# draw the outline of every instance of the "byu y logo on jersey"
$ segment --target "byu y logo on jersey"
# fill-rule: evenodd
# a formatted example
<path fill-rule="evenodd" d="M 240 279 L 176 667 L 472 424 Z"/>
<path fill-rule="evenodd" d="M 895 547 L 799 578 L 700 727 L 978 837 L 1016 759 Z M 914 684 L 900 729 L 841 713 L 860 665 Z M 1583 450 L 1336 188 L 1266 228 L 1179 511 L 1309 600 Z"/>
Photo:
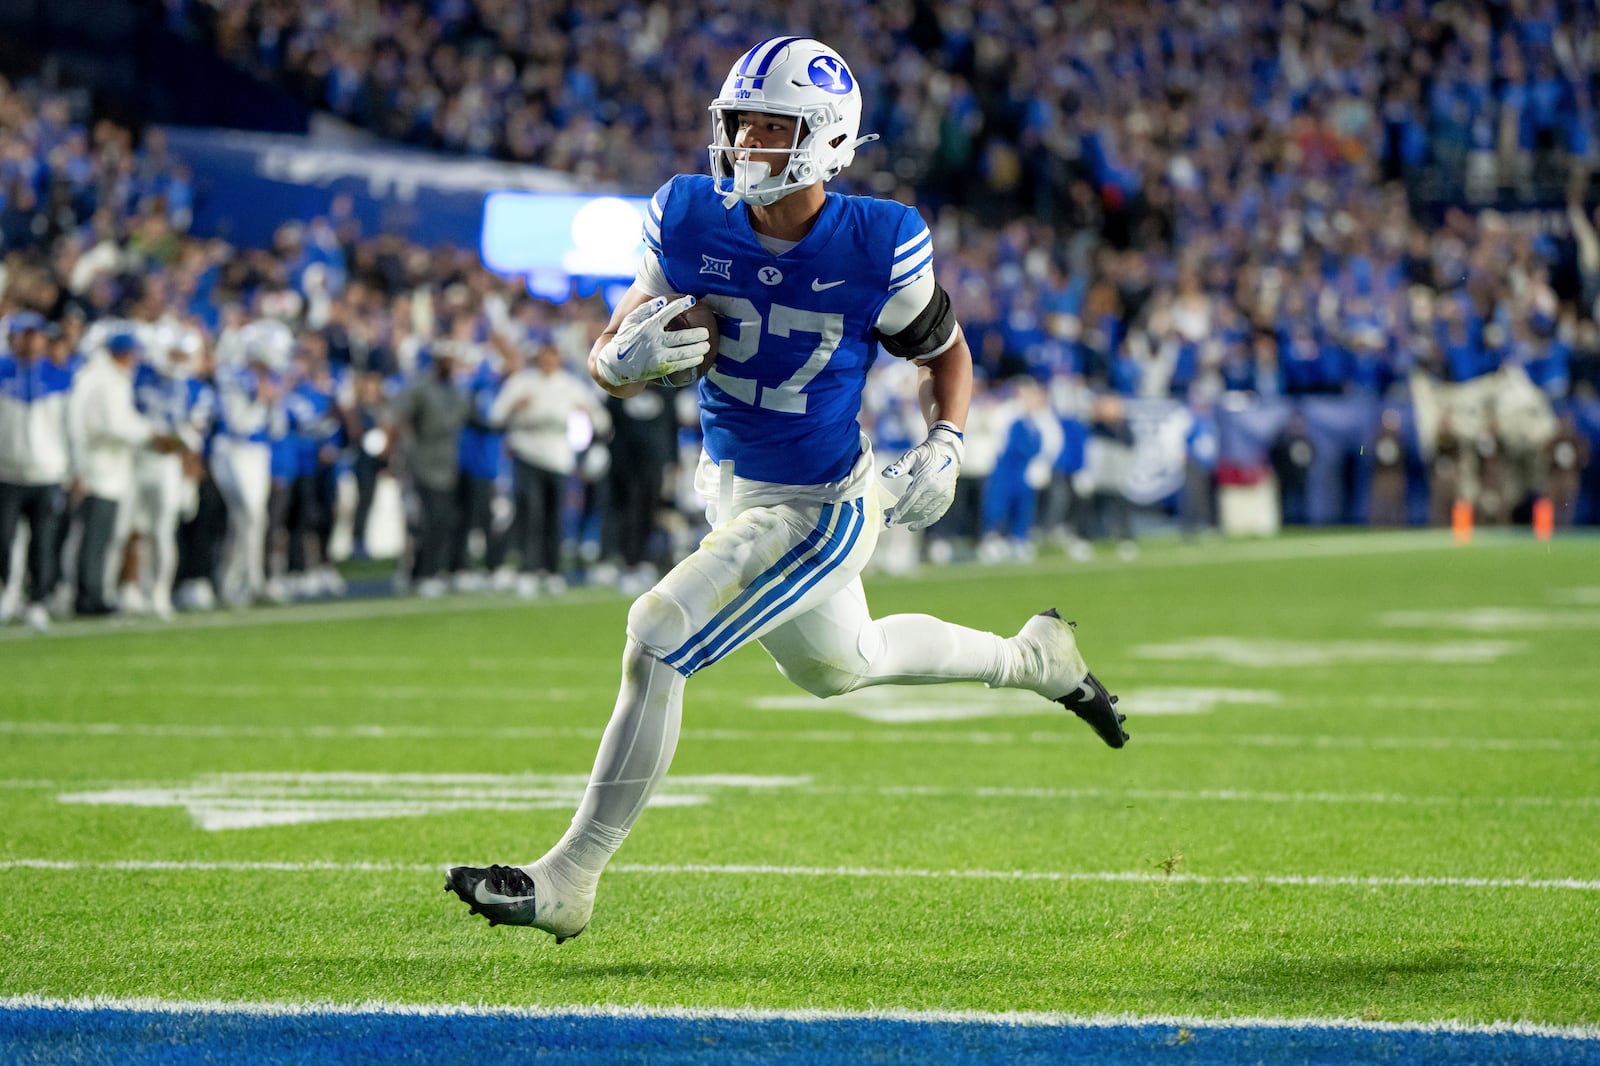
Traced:
<path fill-rule="evenodd" d="M 832 56 L 818 56 L 808 65 L 808 74 L 813 85 L 831 94 L 840 95 L 848 94 L 853 86 L 853 78 L 842 61 Z"/>
<path fill-rule="evenodd" d="M 772 286 L 780 284 L 784 277 L 778 268 L 771 266 L 764 266 L 758 270 L 757 275 L 760 281 L 767 285 Z"/>

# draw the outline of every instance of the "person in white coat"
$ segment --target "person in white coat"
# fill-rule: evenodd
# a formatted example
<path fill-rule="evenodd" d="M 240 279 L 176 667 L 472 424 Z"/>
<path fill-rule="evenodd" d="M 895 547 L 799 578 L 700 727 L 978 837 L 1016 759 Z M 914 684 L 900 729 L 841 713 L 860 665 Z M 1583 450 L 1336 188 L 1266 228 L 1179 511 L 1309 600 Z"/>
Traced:
<path fill-rule="evenodd" d="M 531 365 L 508 377 L 490 410 L 489 423 L 496 428 L 503 428 L 514 465 L 515 526 L 521 531 L 522 572 L 518 580 L 517 592 L 525 598 L 564 592 L 565 584 L 560 572 L 562 506 L 567 480 L 576 470 L 576 452 L 567 430 L 574 416 L 587 415 L 592 429 L 607 430 L 611 421 L 593 385 L 564 367 L 559 351 L 548 343 L 538 350 Z"/>
<path fill-rule="evenodd" d="M 136 452 L 147 447 L 169 452 L 181 447 L 170 435 L 163 434 L 137 411 L 134 398 L 134 374 L 143 348 L 131 332 L 112 335 L 78 375 L 70 400 L 69 417 L 75 440 L 75 463 L 85 496 L 79 509 L 82 532 L 78 551 L 75 611 L 80 616 L 107 615 L 116 609 L 106 594 L 110 561 L 121 556 L 112 550 L 126 532 Z"/>
<path fill-rule="evenodd" d="M 23 311 L 12 314 L 5 325 L 10 349 L 0 357 L 0 623 L 11 620 L 23 600 L 24 576 L 13 558 L 23 521 L 28 525 L 28 546 L 26 555 L 27 605 L 22 617 L 30 628 L 43 633 L 51 625 L 46 603 L 57 580 L 56 529 L 64 517 L 70 461 L 67 409 L 75 372 L 48 359 L 44 354 L 46 323 L 36 312 Z"/>

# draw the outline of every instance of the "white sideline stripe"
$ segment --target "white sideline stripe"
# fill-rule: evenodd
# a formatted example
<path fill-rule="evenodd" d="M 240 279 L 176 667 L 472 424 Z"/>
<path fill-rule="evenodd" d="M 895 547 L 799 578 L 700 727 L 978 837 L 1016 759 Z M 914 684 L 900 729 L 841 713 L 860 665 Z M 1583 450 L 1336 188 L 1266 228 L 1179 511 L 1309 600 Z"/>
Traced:
<path fill-rule="evenodd" d="M 291 661 L 296 674 L 328 672 L 347 674 L 373 672 L 391 676 L 408 672 L 433 672 L 439 666 L 434 660 L 348 653 L 320 655 L 295 655 Z M 107 666 L 117 671 L 155 671 L 169 674 L 193 669 L 193 656 L 176 653 L 167 654 L 142 650 L 137 653 L 118 654 L 105 660 Z M 452 659 L 452 664 L 468 675 L 481 672 L 522 671 L 531 667 L 528 658 L 470 656 L 458 660 Z M 555 670 L 592 674 L 595 665 L 592 659 L 575 657 L 542 655 L 535 661 L 540 678 Z"/>
<path fill-rule="evenodd" d="M 790 866 L 762 864 L 643 864 L 613 863 L 607 871 L 650 876 L 695 875 L 720 876 L 763 876 L 874 879 L 929 879 L 1077 883 L 1119 883 L 1214 886 L 1268 886 L 1322 888 L 1361 887 L 1512 889 L 1600 892 L 1600 880 L 1463 877 L 1316 875 L 1211 875 L 1133 871 L 1057 871 Z M 353 862 L 313 862 L 133 860 L 88 861 L 19 858 L 0 860 L 0 870 L 98 870 L 132 872 L 272 872 L 295 873 L 344 872 L 373 873 L 443 873 L 445 865 Z"/>
<path fill-rule="evenodd" d="M 394 703 L 405 702 L 460 704 L 508 703 L 517 707 L 564 702 L 575 702 L 589 696 L 588 692 L 569 688 L 553 687 L 374 685 L 363 685 L 358 693 L 365 700 Z M 349 689 L 322 685 L 163 682 L 158 683 L 162 694 L 189 698 L 228 701 L 262 700 L 307 702 L 336 700 L 350 697 Z M 128 681 L 98 682 L 93 689 L 97 696 L 134 697 L 148 695 L 152 690 L 151 683 Z M 8 688 L 14 691 L 54 693 L 60 689 L 59 683 L 48 681 L 8 682 Z"/>
<path fill-rule="evenodd" d="M 558 599 L 528 601 L 489 593 L 457 595 L 439 599 L 373 598 L 210 613 L 181 613 L 168 622 L 144 618 L 120 618 L 64 621 L 53 625 L 48 640 L 137 634 L 146 635 L 197 630 L 220 630 L 262 626 L 416 617 L 475 611 L 502 610 L 538 611 L 587 603 L 598 603 L 619 597 L 612 589 L 594 593 L 586 589 L 573 591 Z M 0 643 L 44 639 L 22 627 L 0 627 Z"/>
<path fill-rule="evenodd" d="M 38 735 L 131 736 L 156 738 L 376 740 L 462 739 L 521 740 L 564 739 L 600 740 L 602 727 L 449 727 L 402 725 L 299 726 L 96 722 L 0 721 L 0 735 Z M 1600 740 L 1577 738 L 1479 738 L 1452 736 L 1401 736 L 1229 734 L 1212 732 L 1156 734 L 1140 733 L 1133 742 L 1144 746 L 1298 748 L 1341 750 L 1381 750 L 1590 752 L 1600 750 Z M 710 742 L 763 743 L 775 741 L 852 744 L 856 743 L 997 745 L 1093 742 L 1090 735 L 1077 726 L 1067 731 L 836 730 L 734 729 L 684 729 L 684 739 Z"/>
<path fill-rule="evenodd" d="M 1050 1028 L 1095 1028 L 1149 1027 L 1224 1030 L 1272 1029 L 1478 1035 L 1513 1035 L 1576 1040 L 1600 1040 L 1600 1026 L 1565 1026 L 1519 1021 L 1465 1023 L 1453 1020 L 1386 1022 L 1353 1018 L 1273 1017 L 1218 1017 L 1123 1014 L 1078 1015 L 1056 1012 L 1003 1012 L 894 1009 L 854 1010 L 673 1007 L 613 1004 L 583 1004 L 567 1006 L 498 1006 L 479 1004 L 415 1004 L 368 1000 L 356 1003 L 318 1002 L 190 1001 L 137 997 L 88 997 L 64 999 L 31 995 L 0 997 L 0 1010 L 112 1011 L 170 1014 L 208 1014 L 271 1017 L 339 1016 L 344 1017 L 379 1016 L 430 1018 L 474 1017 L 535 1020 L 577 1017 L 585 1018 L 750 1021 L 786 1021 L 808 1023 L 873 1021 Z"/>
<path fill-rule="evenodd" d="M 914 576 L 877 576 L 874 581 L 944 583 L 1024 576 L 1030 579 L 1098 571 L 1150 570 L 1457 549 L 1448 531 L 1359 533 L 1321 537 L 1297 537 L 1257 543 L 1209 545 L 1165 557 L 1144 556 L 1134 565 L 1107 558 L 1083 562 L 1051 557 L 1028 564 L 990 566 L 962 564 L 923 571 Z M 132 618 L 60 622 L 52 628 L 50 639 L 165 633 L 191 630 L 414 617 L 485 610 L 545 611 L 622 600 L 613 589 L 578 588 L 561 598 L 525 601 L 490 593 L 458 594 L 434 601 L 411 598 L 374 598 L 204 614 L 181 614 L 171 622 Z M 1513 532 L 1484 531 L 1474 539 L 1473 552 L 1526 545 L 1528 539 Z M 21 627 L 0 627 L 0 643 L 42 639 Z M 1592 541 L 1574 535 L 1567 543 Z"/>

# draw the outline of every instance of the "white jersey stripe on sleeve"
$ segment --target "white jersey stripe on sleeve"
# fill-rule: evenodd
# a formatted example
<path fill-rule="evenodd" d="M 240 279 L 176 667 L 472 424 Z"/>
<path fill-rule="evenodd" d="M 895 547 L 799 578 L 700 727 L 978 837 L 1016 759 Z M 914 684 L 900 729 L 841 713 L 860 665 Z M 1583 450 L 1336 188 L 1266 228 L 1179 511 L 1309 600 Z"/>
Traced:
<path fill-rule="evenodd" d="M 917 256 L 929 250 L 931 242 L 931 235 L 924 231 L 923 239 L 913 243 L 912 247 L 902 254 L 898 253 L 894 256 L 894 260 L 898 263 Z"/>
<path fill-rule="evenodd" d="M 915 246 L 930 237 L 929 230 L 924 226 L 919 233 L 909 240 L 896 248 L 894 252 L 894 258 L 899 258 Z"/>
<path fill-rule="evenodd" d="M 662 220 L 661 208 L 658 202 L 659 195 L 649 201 L 647 210 L 643 225 L 643 236 L 646 243 L 658 255 L 662 254 L 661 220 Z"/>
<path fill-rule="evenodd" d="M 929 267 L 932 262 L 931 252 L 918 257 L 910 258 L 904 263 L 895 267 L 891 275 L 890 282 L 891 287 L 900 283 L 904 280 Z"/>

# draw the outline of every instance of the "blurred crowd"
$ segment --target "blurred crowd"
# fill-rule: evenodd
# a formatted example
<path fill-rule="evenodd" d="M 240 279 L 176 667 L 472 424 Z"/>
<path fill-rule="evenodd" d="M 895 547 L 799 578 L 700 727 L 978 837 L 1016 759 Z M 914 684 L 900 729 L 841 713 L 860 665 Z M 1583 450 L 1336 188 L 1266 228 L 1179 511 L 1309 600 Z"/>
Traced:
<path fill-rule="evenodd" d="M 1519 2 L 1107 6 L 824 4 L 809 12 L 826 37 L 861 42 L 851 58 L 868 100 L 863 126 L 886 137 L 847 174 L 856 188 L 916 200 L 930 216 L 941 270 L 981 370 L 960 500 L 924 546 L 886 544 L 886 566 L 973 552 L 982 560 L 1027 559 L 1047 534 L 1081 557 L 1101 538 L 1135 553 L 1133 513 L 1118 485 L 1133 445 L 1129 405 L 1167 399 L 1188 409 L 1184 482 L 1173 506 L 1187 530 L 1213 526 L 1220 399 L 1365 396 L 1392 410 L 1410 404 L 1413 375 L 1459 384 L 1514 370 L 1532 383 L 1554 425 L 1517 488 L 1549 494 L 1583 476 L 1591 448 L 1566 411 L 1600 389 L 1600 220 L 1587 200 L 1598 36 L 1591 6 Z M 491 587 L 526 596 L 560 595 L 573 579 L 643 588 L 691 542 L 702 519 L 684 472 L 699 446 L 691 396 L 661 388 L 621 403 L 590 386 L 582 362 L 608 311 L 597 297 L 550 304 L 463 252 L 363 232 L 347 199 L 281 227 L 270 248 L 243 248 L 188 232 L 199 183 L 160 134 L 91 121 L 81 100 L 1 87 L 0 99 L 0 560 L 0 618 L 192 608 L 338 594 L 340 558 L 400 554 L 396 583 L 420 596 Z M 740 7 L 497 4 L 170 0 L 171 18 L 250 68 L 296 85 L 319 105 L 401 141 L 541 163 L 645 193 L 672 170 L 704 170 L 705 106 L 730 61 L 756 37 L 808 28 Z M 1434 420 L 1418 441 L 1386 417 L 1375 444 L 1424 458 L 1434 494 L 1477 493 L 1492 479 L 1452 477 L 1446 459 L 1492 454 L 1518 427 Z M 1418 211 L 1416 189 L 1435 170 L 1514 197 L 1559 169 L 1574 195 L 1556 211 Z M 921 437 L 910 368 L 880 359 L 862 418 L 885 455 Z M 1311 443 L 1292 421 L 1271 451 L 1290 518 Z M 1373 521 L 1405 521 L 1376 499 Z"/>
<path fill-rule="evenodd" d="M 759 39 L 812 35 L 842 46 L 864 89 L 864 128 L 880 131 L 894 150 L 876 158 L 883 190 L 908 180 L 924 195 L 990 200 L 1054 221 L 1071 213 L 1071 182 L 1082 175 L 1128 199 L 1155 194 L 1162 184 L 1216 201 L 1239 198 L 1230 185 L 1242 170 L 1277 170 L 1338 180 L 1368 170 L 1395 179 L 1438 163 L 1465 186 L 1528 185 L 1593 147 L 1597 23 L 1594 5 L 1576 0 L 1230 0 L 1220 5 L 1181 0 L 1129 5 L 1102 0 L 1060 6 L 1027 0 L 865 3 L 831 0 L 795 9 L 740 0 L 670 4 L 607 0 L 568 4 L 495 0 L 166 0 L 171 22 L 245 68 L 286 85 L 309 103 L 393 139 L 433 148 L 546 165 L 598 180 L 647 185 L 700 166 L 707 137 L 706 107 L 734 58 Z"/>
<path fill-rule="evenodd" d="M 1417 367 L 1460 381 L 1518 363 L 1555 397 L 1600 379 L 1600 337 L 1593 325 L 1600 288 L 1600 248 L 1585 204 L 1597 151 L 1595 93 L 1600 86 L 1600 11 L 1577 0 L 1401 0 L 1123 4 L 823 3 L 801 11 L 746 4 L 510 4 L 492 0 L 310 4 L 296 0 L 173 0 L 172 19 L 242 65 L 290 85 L 318 106 L 403 142 L 543 164 L 645 193 L 673 172 L 704 169 L 708 102 L 732 60 L 754 39 L 807 31 L 844 43 L 864 92 L 863 128 L 883 134 L 885 148 L 863 151 L 844 186 L 912 200 L 941 222 L 943 259 L 975 350 L 990 373 L 1075 371 L 1116 391 L 1147 395 L 1242 389 L 1288 394 L 1386 391 Z M 1555 211 L 1536 214 L 1450 211 L 1419 219 L 1420 204 L 1523 203 L 1556 190 Z"/>

